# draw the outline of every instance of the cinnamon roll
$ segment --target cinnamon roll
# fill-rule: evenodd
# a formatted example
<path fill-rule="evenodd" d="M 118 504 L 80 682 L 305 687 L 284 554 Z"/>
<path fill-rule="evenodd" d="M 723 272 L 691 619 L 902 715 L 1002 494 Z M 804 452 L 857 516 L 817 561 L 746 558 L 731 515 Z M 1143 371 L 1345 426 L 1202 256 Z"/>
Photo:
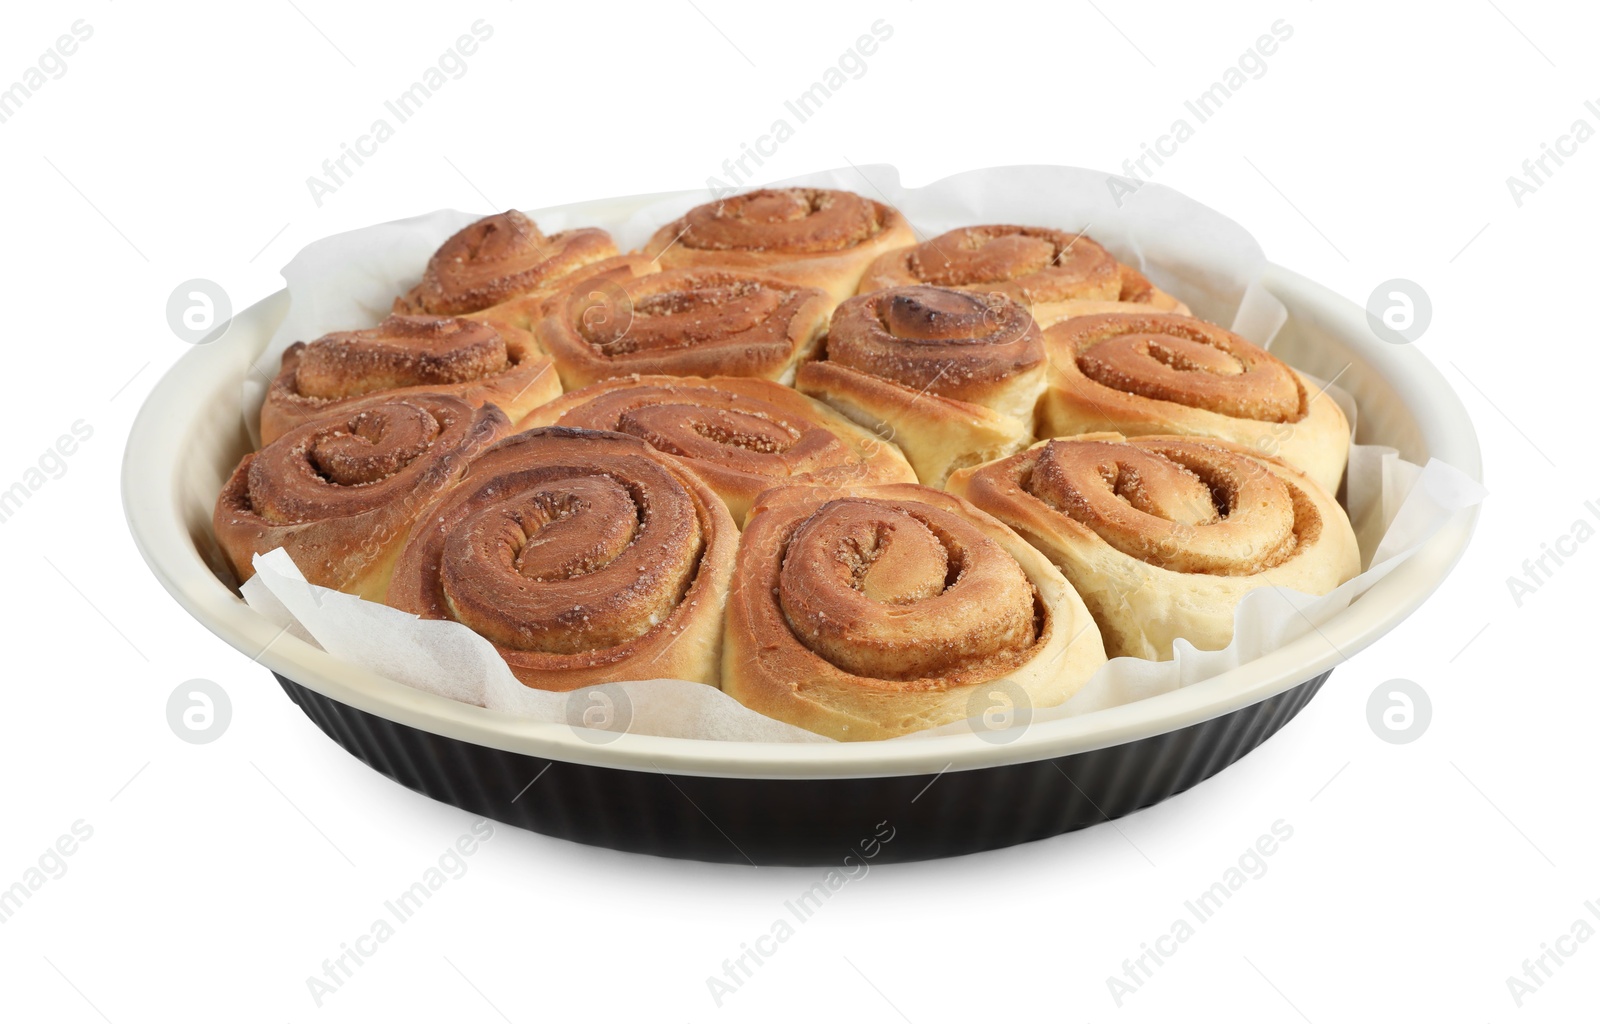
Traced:
<path fill-rule="evenodd" d="M 430 257 L 420 283 L 394 302 L 393 313 L 459 316 L 480 311 L 517 297 L 544 290 L 562 278 L 587 265 L 618 254 L 609 233 L 596 228 L 580 228 L 545 236 L 531 219 L 514 209 L 477 220 L 452 236 Z"/>
<path fill-rule="evenodd" d="M 1177 436 L 1150 436 L 1130 440 L 1110 433 L 1048 441 L 1002 460 L 957 472 L 949 488 L 1013 528 L 1058 566 L 1089 606 L 1110 655 L 1167 660 L 1179 636 L 1201 649 L 1221 649 L 1232 640 L 1234 610 L 1246 593 L 1274 585 L 1321 596 L 1360 572 L 1358 545 L 1344 511 L 1312 477 L 1278 460 L 1228 442 Z"/>
<path fill-rule="evenodd" d="M 1045 356 L 1040 332 L 1025 307 L 1009 298 L 920 285 L 893 288 L 846 300 L 833 314 L 826 343 L 826 360 L 804 364 L 796 375 L 796 388 L 834 406 L 846 415 L 900 445 L 924 485 L 940 486 L 953 468 L 990 460 L 1020 449 L 1031 440 L 1034 405 L 1043 388 Z"/>
<path fill-rule="evenodd" d="M 832 489 L 800 486 L 777 487 L 757 499 L 741 540 L 725 630 L 722 685 L 725 692 L 762 714 L 841 740 L 883 739 L 971 717 L 974 693 L 1000 686 L 1037 707 L 1059 704 L 1076 692 L 1105 659 L 1098 633 L 1081 600 L 1052 565 L 1007 528 L 956 496 L 917 485 L 903 484 Z"/>
<path fill-rule="evenodd" d="M 625 434 L 546 426 L 509 437 L 475 459 L 463 480 L 429 510 L 410 535 L 388 591 L 388 604 L 424 618 L 460 621 L 493 643 L 518 679 L 531 688 L 565 691 L 603 682 L 673 677 L 716 685 L 723 610 L 738 533 L 724 505 L 708 487 L 678 463 Z"/>
<path fill-rule="evenodd" d="M 551 307 L 556 295 L 563 290 L 577 290 L 584 281 L 615 279 L 622 280 L 659 272 L 659 264 L 639 253 L 627 253 L 595 261 L 567 275 L 554 284 L 465 316 L 469 320 L 481 321 L 497 328 L 532 333 Z M 614 294 L 605 283 L 597 283 L 587 293 L 597 299 Z"/>
<path fill-rule="evenodd" d="M 474 405 L 494 403 L 513 420 L 561 393 L 559 377 L 527 332 L 463 318 L 391 315 L 375 328 L 331 333 L 310 343 L 295 342 L 284 354 L 279 375 L 272 381 L 260 415 L 262 443 L 269 443 L 298 426 L 376 394 L 446 393 L 456 395 Z"/>
<path fill-rule="evenodd" d="M 642 439 L 658 450 L 680 458 L 723 499 L 736 522 L 743 523 L 752 500 L 765 489 L 784 483 L 844 484 L 915 482 L 916 476 L 899 449 L 821 404 L 779 384 L 755 378 L 646 376 L 614 379 L 573 391 L 537 409 L 521 422 L 521 429 L 552 424 L 628 434 Z"/>
<path fill-rule="evenodd" d="M 460 397 L 423 391 L 360 401 L 291 429 L 256 453 L 246 455 L 228 480 L 215 506 L 213 523 L 218 543 L 239 582 L 253 576 L 253 555 L 284 547 L 309 582 L 381 601 L 395 561 L 411 526 L 430 502 L 461 477 L 470 459 L 510 432 L 510 420 L 495 406 L 474 407 Z"/>
<path fill-rule="evenodd" d="M 794 187 L 752 191 L 695 207 L 682 217 L 659 228 L 644 249 L 665 268 L 716 265 L 770 275 L 824 290 L 835 304 L 854 294 L 863 272 L 880 254 L 916 242 L 910 225 L 900 213 L 889 206 L 847 191 Z"/>
<path fill-rule="evenodd" d="M 894 250 L 876 258 L 858 285 L 858 293 L 921 284 L 1006 296 L 1027 305 L 1041 328 L 1072 316 L 1118 311 L 1189 311 L 1179 301 L 1154 287 L 1138 270 L 1119 263 L 1107 250 L 1086 235 L 1044 228 L 1010 225 L 983 225 L 955 229 L 921 244 Z"/>
<path fill-rule="evenodd" d="M 626 270 L 581 276 L 551 297 L 534 335 L 554 363 L 568 391 L 607 379 L 636 374 L 757 377 L 790 382 L 798 362 L 813 352 L 826 326 L 829 305 L 823 292 L 770 276 L 719 267 L 691 267 L 636 276 Z"/>
<path fill-rule="evenodd" d="M 1330 493 L 1336 493 L 1348 457 L 1350 428 L 1344 413 L 1323 389 L 1276 358 L 1232 332 L 1200 320 L 1172 314 L 1106 314 L 1072 319 L 1049 328 L 1044 335 L 1049 360 L 1048 385 L 1039 407 L 1039 436 L 1052 437 L 1113 430 L 1127 435 L 1178 434 L 1212 437 L 1246 446 L 1258 454 L 1279 457 L 1307 473 Z"/>

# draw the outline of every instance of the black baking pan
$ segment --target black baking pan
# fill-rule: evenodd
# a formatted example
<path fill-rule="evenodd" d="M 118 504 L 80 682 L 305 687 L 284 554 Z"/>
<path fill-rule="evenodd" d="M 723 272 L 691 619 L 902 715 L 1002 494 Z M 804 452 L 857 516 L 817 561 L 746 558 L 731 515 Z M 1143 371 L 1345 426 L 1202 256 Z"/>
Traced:
<path fill-rule="evenodd" d="M 133 425 L 124 464 L 123 495 L 132 534 L 156 577 L 199 622 L 276 675 L 285 691 L 322 731 L 365 763 L 409 788 L 475 813 L 561 838 L 628 851 L 733 863 L 778 864 L 838 863 L 886 824 L 895 835 L 877 854 L 891 861 L 953 856 L 1049 837 L 1116 818 L 1195 786 L 1264 743 L 1311 700 L 1334 667 L 1401 623 L 1443 581 L 1469 542 L 1477 509 L 1463 509 L 1413 554 L 1343 611 L 1269 654 L 1208 679 L 1127 705 L 1051 720 L 1037 720 L 1004 743 L 972 733 L 856 743 L 750 743 L 620 734 L 598 743 L 583 730 L 468 705 L 409 687 L 334 657 L 250 609 L 226 580 L 210 529 L 212 506 L 227 475 L 250 445 L 241 414 L 242 385 L 287 310 L 288 295 L 281 291 L 241 313 L 221 339 L 191 349 L 158 383 Z M 1338 380 L 1360 406 L 1357 441 L 1392 446 L 1409 462 L 1445 461 L 1475 479 L 1482 473 L 1472 424 L 1450 386 L 1415 348 L 1376 338 L 1361 309 L 1309 280 L 1269 264 L 1262 283 L 1290 312 L 1273 350 L 1304 372 Z"/>

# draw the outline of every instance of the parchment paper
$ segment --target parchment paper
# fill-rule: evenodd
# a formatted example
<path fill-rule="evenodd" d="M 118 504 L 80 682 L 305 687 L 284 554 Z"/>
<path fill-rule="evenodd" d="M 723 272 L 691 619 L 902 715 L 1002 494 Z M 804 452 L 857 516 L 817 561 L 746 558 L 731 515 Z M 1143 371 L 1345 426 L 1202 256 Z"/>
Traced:
<path fill-rule="evenodd" d="M 1269 344 L 1288 316 L 1280 302 L 1255 283 L 1266 261 L 1254 239 L 1233 222 L 1165 187 L 1148 183 L 1118 208 L 1098 172 L 1056 167 L 1013 167 L 967 172 L 915 189 L 904 188 L 893 167 L 871 166 L 822 172 L 779 183 L 850 189 L 900 208 L 922 240 L 967 223 L 1013 223 L 1049 226 L 1088 233 L 1206 319 L 1226 323 L 1257 344 Z M 282 549 L 255 558 L 257 575 L 243 587 L 245 599 L 260 613 L 331 653 L 405 684 L 450 698 L 588 729 L 707 739 L 833 742 L 750 711 L 713 687 L 677 680 L 630 681 L 558 695 L 530 689 L 518 683 L 490 643 L 458 623 L 422 620 L 394 609 L 307 583 Z M 1234 641 L 1221 651 L 1200 651 L 1179 639 L 1171 662 L 1118 658 L 1105 665 L 1074 698 L 1059 707 L 1031 709 L 1032 722 L 1083 714 L 1149 697 L 1222 673 L 1313 631 L 1410 556 L 1460 509 L 1481 502 L 1485 491 L 1467 475 L 1436 460 L 1423 467 L 1403 461 L 1392 448 L 1353 444 L 1346 484 L 1346 507 L 1357 526 L 1364 572 L 1322 597 L 1267 587 L 1247 594 L 1236 612 Z M 287 345 L 334 330 L 370 326 L 387 314 L 392 299 L 415 283 L 428 257 L 444 239 L 482 214 L 442 211 L 318 240 L 302 250 L 283 270 L 292 299 L 289 312 L 245 387 L 245 416 L 253 428 L 268 377 Z M 659 226 L 712 196 L 700 189 L 634 202 L 606 200 L 528 213 L 547 233 L 587 224 L 609 229 L 623 249 L 639 246 Z M 964 721 L 889 742 L 915 742 L 918 737 L 971 731 Z M 1348 394 L 1333 386 L 1327 393 L 1343 406 L 1354 427 L 1358 410 Z"/>

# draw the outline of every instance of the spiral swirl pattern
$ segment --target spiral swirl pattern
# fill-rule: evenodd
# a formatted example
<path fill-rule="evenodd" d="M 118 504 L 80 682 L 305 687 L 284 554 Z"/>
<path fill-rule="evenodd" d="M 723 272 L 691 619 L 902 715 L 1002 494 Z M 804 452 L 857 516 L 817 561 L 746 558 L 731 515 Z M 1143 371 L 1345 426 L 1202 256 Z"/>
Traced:
<path fill-rule="evenodd" d="M 1053 339 L 1072 355 L 1083 376 L 1107 388 L 1153 399 L 1204 409 L 1230 417 L 1282 422 L 1300 418 L 1306 397 L 1290 367 L 1230 331 L 1192 318 L 1168 315 L 1145 316 L 1110 314 L 1077 319 L 1052 328 Z"/>
<path fill-rule="evenodd" d="M 549 311 L 535 332 L 569 389 L 628 374 L 713 375 L 792 379 L 793 367 L 814 348 L 825 326 L 828 304 L 822 292 L 771 277 L 709 266 L 668 271 L 636 277 L 615 273 L 583 279 L 552 298 Z"/>
<path fill-rule="evenodd" d="M 657 450 L 681 458 L 724 499 L 736 521 L 742 522 L 752 500 L 762 491 L 782 483 L 915 482 L 915 475 L 897 448 L 793 390 L 765 380 L 724 377 L 705 379 L 656 376 L 607 381 L 573 392 L 540 408 L 521 424 L 525 427 L 555 423 L 565 426 L 622 432 L 644 440 Z"/>
<path fill-rule="evenodd" d="M 546 237 L 532 220 L 516 210 L 512 210 L 480 219 L 450 237 L 429 260 L 421 282 L 393 304 L 395 313 L 432 314 L 458 316 L 483 310 L 510 299 L 543 289 L 586 265 L 616 255 L 617 249 L 606 231 L 593 228 L 574 229 Z"/>
<path fill-rule="evenodd" d="M 1228 330 L 1193 318 L 1172 314 L 1105 314 L 1073 318 L 1049 328 L 1043 335 L 1049 359 L 1048 384 L 1038 409 L 1041 436 L 1066 436 L 1108 430 L 1130 435 L 1181 434 L 1211 437 L 1251 447 L 1256 454 L 1280 457 L 1305 471 L 1330 492 L 1337 491 L 1349 450 L 1349 422 L 1332 397 L 1275 357 Z"/>
<path fill-rule="evenodd" d="M 1252 575 L 1284 562 L 1300 544 L 1314 544 L 1323 529 L 1320 514 L 1291 483 L 1265 469 L 1260 461 L 1204 441 L 1166 438 L 1137 440 L 1125 443 L 1085 440 L 1048 442 L 1038 454 L 1025 489 L 1047 505 L 1092 530 L 1108 544 L 1127 555 L 1175 572 Z"/>
<path fill-rule="evenodd" d="M 886 205 L 849 192 L 814 188 L 762 189 L 702 205 L 658 229 L 643 250 L 666 268 L 716 266 L 778 277 L 796 284 L 823 289 L 833 305 L 854 294 L 865 268 L 882 253 L 914 243 L 915 236 L 904 216 Z"/>
<path fill-rule="evenodd" d="M 634 437 L 610 433 L 549 426 L 516 434 L 476 459 L 464 481 L 431 511 L 406 545 L 389 592 L 389 604 L 424 617 L 459 621 L 494 643 L 522 683 L 541 689 L 568 690 L 599 682 L 668 676 L 715 683 L 715 650 L 737 531 L 722 504 L 692 475 L 665 460 Z"/>
<path fill-rule="evenodd" d="M 863 294 L 891 287 L 921 284 L 1006 295 L 1027 304 L 1073 299 L 1118 300 L 1122 289 L 1122 269 L 1114 257 L 1090 237 L 1057 230 L 1010 225 L 985 225 L 955 229 L 919 245 L 881 255 L 866 272 L 858 289 Z"/>
<path fill-rule="evenodd" d="M 843 491 L 799 486 L 780 488 L 763 496 L 746 525 L 729 613 L 724 689 L 758 711 L 843 739 L 878 738 L 966 717 L 965 698 L 974 686 L 1003 679 L 1028 680 L 1045 650 L 1060 656 L 1069 640 L 1060 632 L 1074 617 L 1062 608 L 1060 576 L 1008 531 L 958 498 L 917 485 L 884 485 Z M 1038 673 L 1046 688 L 1065 683 L 1072 673 L 1055 664 L 1056 674 Z"/>
<path fill-rule="evenodd" d="M 855 297 L 841 305 L 833 315 L 827 343 L 828 360 L 923 392 L 986 405 L 1020 378 L 1041 373 L 1045 358 L 1041 334 L 1026 309 L 1014 301 L 930 286 L 907 286 Z"/>
<path fill-rule="evenodd" d="M 285 352 L 282 369 L 270 388 L 261 414 L 262 441 L 269 443 L 300 423 L 331 413 L 352 401 L 371 395 L 427 392 L 455 394 L 475 404 L 495 402 L 514 418 L 559 393 L 559 381 L 549 362 L 534 349 L 529 335 L 513 328 L 453 317 L 391 315 L 375 328 L 331 333 L 309 344 L 297 342 Z"/>
<path fill-rule="evenodd" d="M 1026 656 L 1037 640 L 1034 590 L 1015 560 L 968 521 L 930 504 L 845 498 L 825 502 L 793 528 L 776 574 L 778 603 L 793 638 L 826 662 L 854 675 L 883 680 L 938 679 L 942 682 L 999 675 Z"/>
<path fill-rule="evenodd" d="M 890 216 L 887 206 L 850 192 L 811 188 L 761 189 L 696 207 L 684 215 L 678 245 L 697 250 L 754 250 L 795 254 L 822 254 L 846 249 L 870 240 L 882 231 Z"/>
<path fill-rule="evenodd" d="M 488 325 L 458 318 L 390 316 L 376 329 L 331 334 L 305 349 L 294 372 L 297 392 L 310 398 L 337 399 L 405 387 L 457 384 L 505 372 L 510 364 L 506 343 L 500 333 Z"/>
<path fill-rule="evenodd" d="M 251 556 L 282 546 L 287 550 L 309 582 L 371 596 L 387 585 L 388 569 L 413 521 L 429 502 L 463 474 L 470 459 L 510 431 L 510 422 L 493 406 L 477 408 L 451 395 L 424 393 L 365 401 L 297 427 L 240 463 L 219 498 L 213 518 L 219 542 L 240 581 L 252 575 Z"/>
<path fill-rule="evenodd" d="M 1305 474 L 1227 442 L 1161 435 L 1128 440 L 1115 433 L 1051 440 L 1014 456 L 954 474 L 949 487 L 1013 528 L 1050 558 L 1081 594 L 1100 627 L 1109 655 L 1169 659 L 1179 636 L 1204 649 L 1223 648 L 1232 637 L 1234 608 L 1250 589 L 1272 585 L 1323 595 L 1359 571 L 1359 553 L 1349 522 L 1339 505 Z"/>

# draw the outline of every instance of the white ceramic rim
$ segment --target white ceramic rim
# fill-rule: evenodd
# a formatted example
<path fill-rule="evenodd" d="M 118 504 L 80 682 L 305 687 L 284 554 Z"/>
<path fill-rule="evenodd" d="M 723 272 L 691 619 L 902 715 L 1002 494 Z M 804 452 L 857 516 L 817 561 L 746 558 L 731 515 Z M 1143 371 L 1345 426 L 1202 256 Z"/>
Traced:
<path fill-rule="evenodd" d="M 624 734 L 599 743 L 564 724 L 538 722 L 424 693 L 342 660 L 285 633 L 248 607 L 205 563 L 188 534 L 180 504 L 180 466 L 202 411 L 193 396 L 211 394 L 226 374 L 238 381 L 243 366 L 261 352 L 288 307 L 287 292 L 280 291 L 242 312 L 222 339 L 187 352 L 155 386 L 132 426 L 123 469 L 123 500 L 133 538 L 153 572 L 178 603 L 212 632 L 263 666 L 329 698 L 388 720 L 453 739 L 542 758 L 620 769 L 725 777 L 789 779 L 848 778 L 936 774 L 1042 760 L 1121 744 L 1185 728 L 1263 701 L 1330 670 L 1395 627 L 1441 583 L 1464 551 L 1476 521 L 1476 508 L 1462 510 L 1419 551 L 1325 625 L 1269 654 L 1210 679 L 1135 703 L 1056 721 L 1034 723 L 1009 743 L 991 743 L 974 734 L 904 740 L 830 744 L 712 741 Z M 1314 324 L 1387 385 L 1416 421 L 1426 453 L 1481 479 L 1480 453 L 1472 424 L 1462 404 L 1442 376 L 1415 348 L 1378 341 L 1357 306 L 1300 275 L 1269 264 L 1262 283 L 1290 309 L 1291 318 Z"/>

